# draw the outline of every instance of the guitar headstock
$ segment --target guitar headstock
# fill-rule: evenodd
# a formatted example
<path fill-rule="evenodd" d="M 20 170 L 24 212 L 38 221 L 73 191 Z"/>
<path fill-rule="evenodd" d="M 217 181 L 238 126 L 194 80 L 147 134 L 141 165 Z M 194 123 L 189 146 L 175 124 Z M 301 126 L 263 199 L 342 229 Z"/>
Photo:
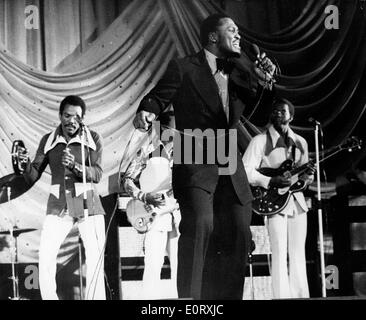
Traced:
<path fill-rule="evenodd" d="M 354 136 L 352 136 L 344 141 L 339 147 L 342 150 L 346 150 L 349 152 L 351 152 L 355 150 L 356 149 L 361 149 L 362 141 L 362 140 Z"/>

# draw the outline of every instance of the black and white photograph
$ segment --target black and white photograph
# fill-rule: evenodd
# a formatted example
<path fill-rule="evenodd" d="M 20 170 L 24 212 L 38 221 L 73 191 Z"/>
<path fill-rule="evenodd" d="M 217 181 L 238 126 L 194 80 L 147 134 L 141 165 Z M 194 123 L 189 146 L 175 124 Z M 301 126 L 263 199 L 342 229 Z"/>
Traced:
<path fill-rule="evenodd" d="M 137 320 L 146 317 L 182 319 L 227 318 L 230 300 L 240 309 L 252 301 L 365 300 L 366 293 L 366 0 L 0 0 L 0 300 L 123 300 L 133 304 Z"/>

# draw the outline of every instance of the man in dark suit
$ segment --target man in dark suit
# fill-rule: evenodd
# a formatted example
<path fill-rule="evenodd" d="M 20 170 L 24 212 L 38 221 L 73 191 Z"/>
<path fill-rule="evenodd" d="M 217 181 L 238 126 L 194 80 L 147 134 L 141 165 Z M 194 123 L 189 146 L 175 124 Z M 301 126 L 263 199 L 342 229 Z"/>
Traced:
<path fill-rule="evenodd" d="M 247 254 L 251 239 L 250 225 L 252 196 L 242 162 L 242 156 L 235 143 L 234 157 L 229 157 L 229 166 L 234 163 L 235 170 L 223 174 L 225 165 L 220 160 L 219 150 L 228 151 L 228 144 L 246 104 L 253 102 L 258 91 L 250 85 L 252 77 L 241 68 L 234 68 L 234 64 L 228 62 L 228 58 L 239 57 L 241 52 L 239 31 L 232 19 L 224 15 L 216 14 L 207 18 L 201 25 L 201 42 L 204 49 L 195 55 L 171 61 L 164 75 L 154 88 L 142 99 L 134 121 L 135 127 L 147 130 L 152 121 L 172 102 L 175 114 L 176 129 L 180 131 L 180 139 L 174 140 L 173 188 L 175 197 L 178 200 L 182 216 L 180 227 L 181 234 L 178 250 L 178 293 L 180 298 L 209 299 L 242 299 Z M 182 141 L 191 137 L 188 130 L 211 130 L 215 135 L 205 138 L 199 137 L 190 150 Z M 262 56 L 262 66 L 266 67 L 267 72 L 254 68 L 261 80 L 272 76 L 275 68 L 270 60 Z M 211 143 L 212 138 L 216 141 L 216 154 L 215 161 L 210 161 Z M 183 159 L 188 153 L 192 158 L 190 162 L 175 157 L 179 149 Z M 203 157 L 196 157 L 199 148 L 203 153 Z M 219 143 L 225 143 L 225 147 L 221 149 Z M 225 139 L 219 139 L 223 131 Z"/>

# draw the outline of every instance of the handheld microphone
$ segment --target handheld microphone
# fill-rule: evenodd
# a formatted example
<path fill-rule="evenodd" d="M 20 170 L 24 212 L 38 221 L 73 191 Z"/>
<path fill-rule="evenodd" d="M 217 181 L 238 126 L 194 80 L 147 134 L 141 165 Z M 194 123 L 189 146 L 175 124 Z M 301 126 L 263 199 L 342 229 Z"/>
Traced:
<path fill-rule="evenodd" d="M 249 46 L 249 51 L 253 59 L 253 55 L 254 57 L 253 61 L 259 58 L 261 55 L 258 45 L 257 45 L 253 43 L 252 42 Z"/>
<path fill-rule="evenodd" d="M 85 128 L 86 126 L 83 121 L 82 116 L 81 118 L 78 114 L 77 116 L 77 120 L 81 128 Z"/>
<path fill-rule="evenodd" d="M 254 62 L 259 69 L 265 74 L 269 74 L 271 75 L 273 71 L 271 66 L 265 63 L 264 60 L 266 56 L 265 54 L 261 53 L 259 48 L 256 44 L 252 43 L 248 46 L 248 56 L 252 62 Z M 272 84 L 276 83 L 276 81 L 273 76 L 271 76 L 268 78 L 262 79 L 265 81 L 272 85 Z"/>

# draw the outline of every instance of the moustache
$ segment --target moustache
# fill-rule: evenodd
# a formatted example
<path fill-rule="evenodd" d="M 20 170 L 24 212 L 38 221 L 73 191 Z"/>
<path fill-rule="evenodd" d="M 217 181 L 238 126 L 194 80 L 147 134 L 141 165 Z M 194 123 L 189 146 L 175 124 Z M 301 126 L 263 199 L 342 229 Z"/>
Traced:
<path fill-rule="evenodd" d="M 78 125 L 70 124 L 66 124 L 65 127 L 68 128 L 72 128 L 76 129 L 80 126 Z"/>

